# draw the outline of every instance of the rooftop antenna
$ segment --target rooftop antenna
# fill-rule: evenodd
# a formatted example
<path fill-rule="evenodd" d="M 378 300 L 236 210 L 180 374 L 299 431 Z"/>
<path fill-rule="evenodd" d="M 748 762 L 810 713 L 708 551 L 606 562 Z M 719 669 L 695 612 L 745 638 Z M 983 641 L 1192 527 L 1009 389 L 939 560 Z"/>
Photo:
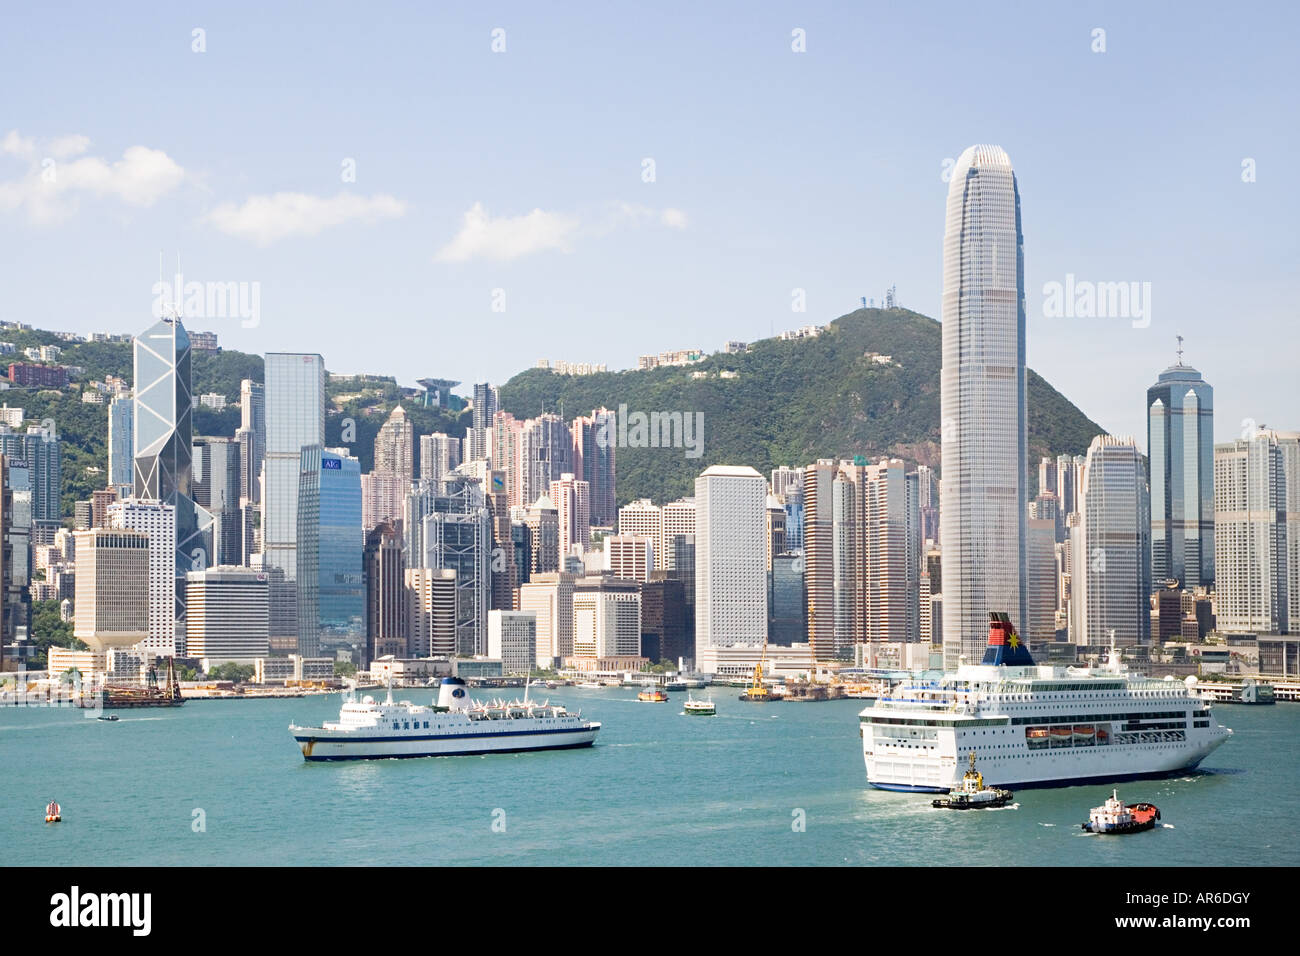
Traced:
<path fill-rule="evenodd" d="M 1185 338 L 1181 335 L 1175 335 L 1178 343 L 1177 353 L 1178 359 L 1177 365 L 1181 367 L 1183 364 L 1182 359 L 1183 351 L 1182 344 Z"/>

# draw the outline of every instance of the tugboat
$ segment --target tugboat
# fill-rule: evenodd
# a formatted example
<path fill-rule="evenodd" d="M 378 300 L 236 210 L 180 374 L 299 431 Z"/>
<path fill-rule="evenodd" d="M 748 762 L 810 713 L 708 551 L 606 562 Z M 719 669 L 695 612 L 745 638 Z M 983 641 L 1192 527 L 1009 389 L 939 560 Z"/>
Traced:
<path fill-rule="evenodd" d="M 967 809 L 996 808 L 1004 806 L 1014 798 L 1013 792 L 1009 790 L 985 787 L 983 776 L 975 767 L 975 754 L 972 750 L 969 756 L 970 766 L 963 776 L 960 788 L 948 791 L 948 797 L 932 800 L 932 806 L 938 808 L 962 810 Z"/>
<path fill-rule="evenodd" d="M 663 690 L 646 685 L 646 689 L 639 692 L 637 699 L 641 702 L 667 702 L 669 698 Z"/>
<path fill-rule="evenodd" d="M 1154 804 L 1143 802 L 1128 807 L 1117 797 L 1117 790 L 1113 790 L 1112 797 L 1107 799 L 1103 806 L 1094 808 L 1090 811 L 1090 820 L 1080 825 L 1083 830 L 1099 834 L 1128 834 L 1153 829 L 1161 817 L 1160 812 Z"/>
<path fill-rule="evenodd" d="M 54 823 L 61 822 L 61 810 L 60 806 L 57 802 L 52 800 L 46 807 L 45 816 L 45 822 L 50 823 Z"/>
<path fill-rule="evenodd" d="M 684 712 L 687 715 L 706 716 L 716 716 L 716 706 L 712 700 L 696 700 L 688 695 L 688 699 L 684 706 Z"/>

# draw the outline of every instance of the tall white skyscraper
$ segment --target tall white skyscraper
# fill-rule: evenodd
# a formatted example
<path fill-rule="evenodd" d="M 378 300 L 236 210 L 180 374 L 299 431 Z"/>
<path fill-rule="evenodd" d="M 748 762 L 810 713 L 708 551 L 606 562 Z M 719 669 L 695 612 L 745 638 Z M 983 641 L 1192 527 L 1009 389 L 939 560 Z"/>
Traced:
<path fill-rule="evenodd" d="M 707 673 L 715 672 L 718 648 L 740 645 L 757 648 L 764 643 L 767 631 L 766 506 L 767 482 L 754 468 L 716 465 L 705 470 L 695 482 L 695 589 L 696 623 L 695 648 L 697 669 Z"/>
<path fill-rule="evenodd" d="M 976 663 L 984 651 L 989 611 L 1009 612 L 1020 629 L 1026 622 L 1027 463 L 1026 328 L 1020 203 L 1016 178 L 1007 154 L 1000 147 L 983 145 L 968 148 L 955 164 L 949 186 L 944 243 L 941 398 L 942 433 L 941 538 L 943 542 L 944 666 L 953 669 L 963 656 Z"/>
<path fill-rule="evenodd" d="M 141 646 L 149 653 L 161 656 L 175 656 L 186 649 L 178 645 L 178 640 L 184 633 L 177 630 L 175 618 L 176 562 L 175 557 L 175 507 L 160 501 L 130 498 L 109 504 L 107 510 L 109 527 L 147 533 L 149 540 L 147 599 L 148 607 L 148 636 Z"/>
<path fill-rule="evenodd" d="M 461 461 L 461 440 L 442 433 L 435 433 L 419 436 L 420 457 L 420 479 L 428 481 L 436 481 L 460 465 Z"/>
<path fill-rule="evenodd" d="M 1076 644 L 1107 645 L 1113 629 L 1118 646 L 1150 643 L 1151 554 L 1150 549 L 1150 498 L 1145 467 L 1133 438 L 1100 435 L 1092 440 L 1077 490 L 1078 524 L 1072 529 L 1071 622 L 1070 640 Z M 948 571 L 946 564 L 943 571 L 946 588 Z"/>

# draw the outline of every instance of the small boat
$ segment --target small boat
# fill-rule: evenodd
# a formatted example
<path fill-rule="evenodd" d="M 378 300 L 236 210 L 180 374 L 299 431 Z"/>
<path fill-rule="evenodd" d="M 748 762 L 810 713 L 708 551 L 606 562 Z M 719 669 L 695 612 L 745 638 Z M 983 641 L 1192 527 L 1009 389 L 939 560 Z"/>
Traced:
<path fill-rule="evenodd" d="M 716 708 L 714 703 L 711 699 L 707 700 L 697 700 L 688 695 L 688 699 L 684 706 L 684 713 L 688 715 L 705 716 L 716 716 Z"/>
<path fill-rule="evenodd" d="M 119 716 L 115 714 L 110 714 L 108 715 L 102 715 L 96 718 L 101 721 L 114 722 L 120 720 Z"/>
<path fill-rule="evenodd" d="M 50 823 L 61 822 L 61 809 L 59 804 L 55 801 L 51 801 L 46 807 L 45 816 L 45 822 Z"/>
<path fill-rule="evenodd" d="M 995 808 L 1004 806 L 1014 798 L 1013 792 L 1009 790 L 985 787 L 983 776 L 975 767 L 975 754 L 973 750 L 969 755 L 970 767 L 964 774 L 960 787 L 949 791 L 947 797 L 933 800 L 931 806 L 938 808 L 962 810 L 967 809 Z"/>
<path fill-rule="evenodd" d="M 604 688 L 603 683 L 589 681 L 581 683 L 577 686 L 584 689 L 594 689 L 599 690 Z"/>
<path fill-rule="evenodd" d="M 638 693 L 637 699 L 641 702 L 668 702 L 668 694 L 659 688 L 647 688 Z"/>
<path fill-rule="evenodd" d="M 1083 830 L 1099 834 L 1128 834 L 1153 829 L 1161 817 L 1160 812 L 1154 804 L 1143 802 L 1127 806 L 1117 797 L 1117 790 L 1113 790 L 1112 795 L 1102 806 L 1094 808 L 1090 811 L 1090 820 L 1080 825 Z"/>

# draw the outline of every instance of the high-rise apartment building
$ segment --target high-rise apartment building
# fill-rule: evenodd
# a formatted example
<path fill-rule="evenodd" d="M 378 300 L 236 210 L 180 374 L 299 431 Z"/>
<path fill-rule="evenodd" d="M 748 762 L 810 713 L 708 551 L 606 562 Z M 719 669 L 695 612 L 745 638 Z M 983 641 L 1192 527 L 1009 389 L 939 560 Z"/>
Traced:
<path fill-rule="evenodd" d="M 989 611 L 1008 612 L 1018 628 L 1026 621 L 1027 422 L 1026 323 L 1020 200 L 1016 178 L 1008 156 L 1000 147 L 980 145 L 965 149 L 954 167 L 949 185 L 945 225 L 941 379 L 942 443 L 941 537 L 944 549 L 945 579 L 943 624 L 945 668 L 955 669 L 963 655 L 970 661 L 980 660 L 986 640 Z"/>
<path fill-rule="evenodd" d="M 134 484 L 133 471 L 134 449 L 133 427 L 134 398 L 128 395 L 119 395 L 110 401 L 108 411 L 108 484 L 112 487 L 118 487 Z"/>
<path fill-rule="evenodd" d="M 461 440 L 442 433 L 434 433 L 420 436 L 419 440 L 420 456 L 420 479 L 426 481 L 438 481 L 461 464 Z"/>
<path fill-rule="evenodd" d="M 578 479 L 571 473 L 567 473 L 550 483 L 549 494 L 556 507 L 560 536 L 560 547 L 562 555 L 585 552 L 590 544 L 591 517 L 590 512 L 590 487 L 588 482 Z"/>
<path fill-rule="evenodd" d="M 1214 446 L 1215 540 L 1216 576 L 1215 610 L 1219 632 L 1241 634 L 1285 634 L 1300 631 L 1300 433 L 1261 429 L 1245 438 Z"/>
<path fill-rule="evenodd" d="M 572 425 L 574 473 L 578 479 L 584 480 L 590 485 L 591 524 L 600 527 L 612 527 L 617 518 L 616 487 L 616 442 L 617 414 L 603 407 L 592 411 L 591 416 L 575 418 Z"/>
<path fill-rule="evenodd" d="M 1109 644 L 1112 630 L 1118 646 L 1149 645 L 1151 581 L 1149 491 L 1146 470 L 1133 438 L 1101 435 L 1092 440 L 1077 489 L 1078 521 L 1072 531 L 1071 620 L 1070 639 L 1073 643 L 1096 646 Z M 951 566 L 945 553 L 944 579 L 950 576 Z"/>
<path fill-rule="evenodd" d="M 398 403 L 381 427 L 374 443 L 374 472 L 396 476 L 406 481 L 408 485 L 414 479 L 414 462 L 415 446 L 413 425 L 403 407 Z"/>
<path fill-rule="evenodd" d="M 474 384 L 473 393 L 472 424 L 466 439 L 465 461 L 487 460 L 492 456 L 492 428 L 494 418 L 499 409 L 499 389 L 487 383 Z M 503 468 L 501 462 L 494 462 L 494 467 Z"/>

